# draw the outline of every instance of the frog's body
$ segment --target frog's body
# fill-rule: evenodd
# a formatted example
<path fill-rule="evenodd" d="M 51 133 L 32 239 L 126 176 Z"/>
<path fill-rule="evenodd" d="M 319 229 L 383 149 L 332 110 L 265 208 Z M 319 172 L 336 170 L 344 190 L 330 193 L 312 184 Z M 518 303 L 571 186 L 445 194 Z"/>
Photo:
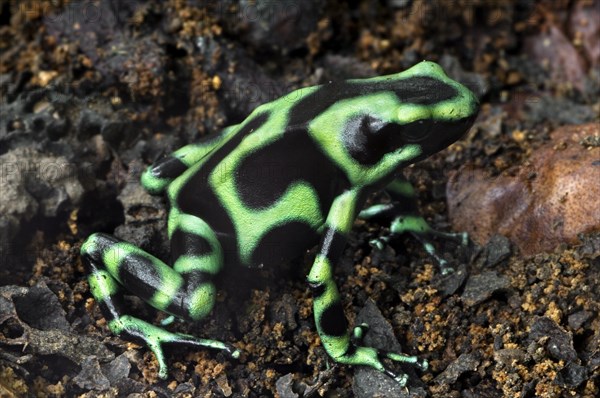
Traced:
<path fill-rule="evenodd" d="M 340 256 L 353 223 L 369 194 L 387 187 L 394 200 L 414 200 L 407 183 L 395 181 L 403 168 L 448 146 L 467 131 L 477 113 L 478 101 L 468 89 L 447 77 L 439 66 L 430 62 L 423 62 L 406 71 L 395 75 L 336 83 L 302 89 L 258 108 L 241 124 L 226 128 L 216 137 L 184 147 L 149 168 L 142 177 L 142 183 L 152 193 L 167 192 L 171 206 L 168 228 L 174 262 L 171 267 L 136 247 L 105 234 L 94 234 L 82 245 L 82 253 L 91 267 L 90 283 L 93 295 L 101 304 L 112 331 L 143 339 L 156 354 L 160 364 L 160 376 L 167 377 L 161 343 L 180 343 L 218 348 L 236 356 L 240 353 L 228 344 L 168 332 L 123 313 L 119 306 L 120 284 L 155 307 L 183 319 L 197 320 L 207 315 L 214 304 L 216 291 L 211 278 L 225 266 L 275 266 L 299 256 L 319 242 L 319 250 L 307 279 L 315 294 L 314 307 L 316 325 L 325 348 L 334 360 L 342 363 L 368 365 L 390 374 L 402 384 L 406 383 L 406 375 L 396 376 L 382 365 L 381 356 L 427 367 L 415 358 L 359 346 L 349 331 L 333 276 L 332 266 Z M 434 233 L 419 216 L 402 214 L 400 202 L 375 206 L 360 213 L 366 218 L 384 213 L 392 217 L 392 234 L 408 231 L 420 236 L 429 252 L 436 255 L 425 237 Z M 358 326 L 354 338 L 361 334 Z"/>

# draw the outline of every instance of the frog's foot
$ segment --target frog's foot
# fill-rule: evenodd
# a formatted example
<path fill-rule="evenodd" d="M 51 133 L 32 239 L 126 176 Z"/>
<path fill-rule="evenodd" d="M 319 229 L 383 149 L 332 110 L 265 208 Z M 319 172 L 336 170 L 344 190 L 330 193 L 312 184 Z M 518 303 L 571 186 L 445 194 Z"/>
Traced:
<path fill-rule="evenodd" d="M 442 275 L 448 275 L 454 272 L 454 268 L 449 265 L 447 261 L 438 255 L 435 247 L 432 242 L 430 238 L 427 234 L 417 233 L 412 233 L 416 240 L 420 242 L 424 249 L 434 260 L 437 264 L 439 268 Z"/>
<path fill-rule="evenodd" d="M 354 344 L 356 342 L 361 342 L 365 331 L 369 327 L 364 324 L 355 328 L 351 346 L 347 353 L 339 357 L 333 358 L 336 362 L 344 364 L 369 366 L 379 371 L 384 373 L 399 383 L 401 387 L 405 387 L 410 377 L 403 373 L 397 373 L 388 368 L 383 362 L 384 357 L 396 362 L 411 364 L 422 370 L 428 370 L 428 362 L 417 357 L 388 351 L 381 351 L 371 347 Z"/>
<path fill-rule="evenodd" d="M 439 267 L 443 276 L 454 272 L 454 269 L 450 266 L 446 260 L 439 256 L 433 243 L 433 238 L 436 237 L 455 241 L 464 247 L 468 246 L 469 240 L 467 232 L 455 233 L 451 233 L 434 230 L 427 223 L 423 217 L 419 216 L 414 216 L 405 215 L 395 217 L 390 226 L 390 234 L 374 239 L 369 242 L 371 246 L 381 250 L 393 239 L 404 233 L 409 233 L 419 241 L 427 253 L 432 257 Z"/>
<path fill-rule="evenodd" d="M 176 321 L 176 317 L 174 315 L 170 315 L 166 318 L 161 320 L 160 322 L 161 326 L 166 326 L 170 325 Z"/>
<path fill-rule="evenodd" d="M 382 352 L 380 350 L 380 354 L 388 358 L 397 362 L 401 362 L 411 364 L 417 367 L 423 371 L 427 370 L 429 365 L 427 360 L 422 360 L 415 356 L 409 356 L 404 354 L 400 354 L 386 351 Z M 352 338 L 352 342 L 355 346 L 359 346 L 363 344 L 363 340 L 366 333 L 369 329 L 369 324 L 363 323 L 353 328 Z"/>
<path fill-rule="evenodd" d="M 234 358 L 239 358 L 240 352 L 237 348 L 217 340 L 201 339 L 190 335 L 170 332 L 137 318 L 128 315 L 124 315 L 110 321 L 109 326 L 112 332 L 119 335 L 123 334 L 144 341 L 155 355 L 159 364 L 159 378 L 164 379 L 167 377 L 168 371 L 163 349 L 163 344 L 180 344 L 188 346 L 201 347 L 205 347 L 222 350 Z"/>

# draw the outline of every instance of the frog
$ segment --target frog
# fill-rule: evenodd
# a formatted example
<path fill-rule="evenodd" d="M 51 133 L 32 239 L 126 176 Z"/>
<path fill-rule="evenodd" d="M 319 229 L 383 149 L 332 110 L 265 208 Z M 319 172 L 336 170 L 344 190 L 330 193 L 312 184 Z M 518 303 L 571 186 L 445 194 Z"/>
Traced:
<path fill-rule="evenodd" d="M 164 349 L 166 344 L 218 350 L 234 358 L 240 358 L 241 350 L 227 342 L 174 332 L 126 313 L 122 298 L 125 292 L 135 295 L 173 319 L 195 322 L 207 317 L 215 304 L 217 293 L 214 278 L 226 267 L 279 267 L 317 247 L 305 282 L 312 293 L 314 322 L 322 345 L 332 362 L 353 366 L 367 366 L 384 373 L 404 387 L 408 381 L 407 374 L 393 370 L 393 363 L 406 363 L 422 370 L 428 369 L 428 361 L 417 356 L 377 349 L 362 342 L 368 325 L 349 326 L 334 275 L 334 265 L 340 261 L 355 219 L 385 217 L 391 219 L 389 234 L 370 242 L 379 249 L 397 235 L 409 233 L 416 237 L 445 274 L 453 270 L 436 252 L 432 239 L 437 236 L 466 240 L 464 235 L 434 230 L 418 212 L 415 190 L 402 174 L 404 168 L 446 148 L 469 131 L 478 113 L 480 100 L 469 88 L 447 76 L 442 67 L 432 61 L 423 61 L 399 73 L 368 78 L 331 81 L 321 85 L 300 88 L 271 102 L 260 105 L 243 121 L 181 148 L 157 161 L 142 173 L 141 184 L 150 194 L 165 194 L 170 206 L 167 223 L 172 262 L 168 264 L 136 246 L 106 233 L 94 233 L 83 242 L 80 253 L 89 270 L 88 279 L 91 293 L 114 334 L 145 343 L 158 360 L 160 378 L 167 378 L 168 370 Z M 364 208 L 372 193 L 385 191 L 391 201 Z"/>

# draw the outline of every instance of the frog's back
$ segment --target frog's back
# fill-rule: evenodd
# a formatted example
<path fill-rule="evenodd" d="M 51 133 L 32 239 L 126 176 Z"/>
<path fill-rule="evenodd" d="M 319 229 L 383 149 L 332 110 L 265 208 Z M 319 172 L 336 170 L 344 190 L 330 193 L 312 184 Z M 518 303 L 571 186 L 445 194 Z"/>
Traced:
<path fill-rule="evenodd" d="M 180 187 L 172 198 L 172 206 L 183 212 L 197 216 L 207 222 L 215 232 L 223 248 L 226 265 L 238 263 L 248 266 L 279 264 L 301 254 L 318 242 L 318 237 L 334 197 L 348 185 L 345 177 L 326 157 L 302 126 L 288 127 L 286 118 L 267 108 L 262 111 L 253 113 L 228 140 L 207 157 L 206 161 L 193 167 L 180 177 L 181 181 L 176 181 Z"/>

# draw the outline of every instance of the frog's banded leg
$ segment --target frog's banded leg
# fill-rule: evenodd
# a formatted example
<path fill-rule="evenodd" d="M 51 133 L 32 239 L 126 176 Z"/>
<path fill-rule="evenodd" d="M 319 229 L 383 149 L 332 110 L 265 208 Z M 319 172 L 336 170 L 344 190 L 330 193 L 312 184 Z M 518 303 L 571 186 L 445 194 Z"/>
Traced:
<path fill-rule="evenodd" d="M 226 139 L 229 135 L 235 131 L 237 125 L 233 125 L 225 128 L 217 134 L 207 136 L 202 140 L 198 142 L 190 144 L 179 149 L 167 156 L 157 161 L 152 165 L 143 173 L 141 178 L 142 184 L 147 191 L 153 194 L 158 194 L 163 192 L 170 183 L 184 172 L 190 167 L 200 161 Z"/>
<path fill-rule="evenodd" d="M 139 296 L 154 307 L 179 317 L 195 320 L 207 313 L 214 302 L 214 288 L 211 283 L 209 287 L 199 287 L 197 276 L 178 272 L 153 256 L 133 245 L 106 234 L 97 233 L 90 236 L 82 245 L 81 254 L 91 270 L 88 279 L 91 291 L 107 320 L 110 330 L 117 335 L 142 340 L 154 353 L 159 363 L 159 376 L 165 379 L 167 375 L 167 368 L 162 346 L 166 343 L 220 349 L 235 357 L 240 355 L 234 347 L 218 341 L 197 338 L 189 335 L 169 332 L 138 318 L 125 314 L 121 301 L 123 287 Z"/>
<path fill-rule="evenodd" d="M 326 228 L 316 257 L 307 279 L 314 295 L 314 301 L 313 306 L 316 326 L 324 348 L 334 361 L 345 364 L 369 366 L 387 374 L 393 378 L 403 386 L 408 382 L 408 376 L 404 374 L 396 374 L 383 364 L 382 359 L 386 358 L 400 362 L 413 364 L 422 369 L 427 369 L 428 365 L 427 361 L 421 360 L 414 356 L 409 356 L 397 353 L 380 351 L 374 348 L 360 345 L 365 324 L 357 326 L 351 336 L 343 309 L 339 292 L 334 280 L 333 264 L 339 260 L 344 247 L 356 213 L 356 196 L 354 192 L 348 191 L 335 200 L 329 213 L 326 223 Z"/>
<path fill-rule="evenodd" d="M 390 234 L 386 236 L 372 241 L 372 245 L 382 249 L 385 243 L 397 236 L 405 233 L 409 233 L 415 237 L 422 245 L 426 251 L 439 265 L 442 274 L 447 274 L 453 271 L 446 261 L 437 254 L 432 238 L 436 236 L 447 239 L 455 240 L 464 246 L 468 246 L 468 236 L 465 232 L 461 233 L 449 233 L 435 230 L 431 228 L 424 218 L 420 215 L 417 204 L 416 195 L 414 189 L 410 183 L 404 179 L 398 178 L 386 187 L 386 191 L 392 199 L 392 203 L 374 205 L 360 212 L 359 217 L 364 219 L 375 218 L 381 218 L 392 219 L 390 226 Z"/>

